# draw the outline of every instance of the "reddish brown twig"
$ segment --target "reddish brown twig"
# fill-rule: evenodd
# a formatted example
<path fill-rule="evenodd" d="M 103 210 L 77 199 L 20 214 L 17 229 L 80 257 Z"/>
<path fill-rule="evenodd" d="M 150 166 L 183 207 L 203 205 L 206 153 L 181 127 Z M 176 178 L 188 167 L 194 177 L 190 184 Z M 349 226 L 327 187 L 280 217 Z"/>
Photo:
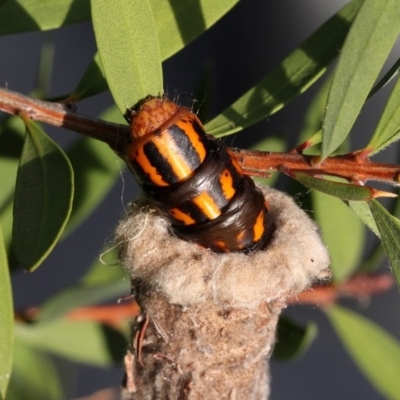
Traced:
<path fill-rule="evenodd" d="M 121 304 L 96 306 L 83 307 L 70 311 L 65 317 L 72 320 L 90 320 L 95 321 L 112 326 L 119 327 L 124 321 L 133 319 L 135 317 L 140 314 L 140 309 L 137 303 L 134 301 Z"/>
<path fill-rule="evenodd" d="M 121 304 L 82 307 L 72 310 L 65 315 L 65 318 L 72 320 L 77 320 L 94 321 L 119 328 L 124 321 L 130 320 L 139 315 L 140 311 L 138 304 L 134 301 Z M 15 319 L 19 321 L 34 321 L 40 316 L 40 308 L 36 307 L 32 307 L 16 314 Z"/>
<path fill-rule="evenodd" d="M 285 173 L 296 172 L 300 172 L 315 176 L 324 175 L 338 176 L 346 179 L 351 182 L 359 183 L 363 183 L 368 180 L 375 180 L 398 184 L 400 176 L 400 165 L 394 165 L 371 162 L 368 158 L 359 157 L 358 154 L 352 153 L 333 157 L 329 157 L 320 164 L 318 156 L 308 156 L 293 152 L 287 153 L 277 153 L 256 151 L 237 149 L 231 149 L 231 153 L 237 158 L 243 169 L 246 174 L 254 176 L 265 176 L 265 171 L 277 170 Z"/>
<path fill-rule="evenodd" d="M 252 176 L 267 177 L 270 171 L 276 170 L 290 175 L 293 172 L 302 172 L 314 176 L 323 175 L 340 176 L 351 182 L 363 183 L 367 180 L 375 180 L 398 184 L 400 180 L 400 165 L 394 165 L 371 162 L 368 158 L 356 153 L 352 153 L 345 155 L 330 157 L 320 163 L 318 157 L 302 155 L 296 152 L 278 153 L 231 149 L 231 153 L 237 158 L 245 173 Z M 113 150 L 122 156 L 124 146 L 129 139 L 129 126 L 116 124 L 79 114 L 70 109 L 64 104 L 36 100 L 9 90 L 0 88 L 0 110 L 10 114 L 17 115 L 23 111 L 27 113 L 31 119 L 47 123 L 51 125 L 63 127 L 107 143 Z"/>
<path fill-rule="evenodd" d="M 332 283 L 319 285 L 315 285 L 311 288 L 287 300 L 287 304 L 307 304 L 317 306 L 324 306 L 335 303 L 340 297 L 348 297 L 362 300 L 369 297 L 383 293 L 391 289 L 394 284 L 394 279 L 392 274 L 388 273 L 382 273 L 378 274 L 359 274 L 354 276 L 347 281 L 341 284 L 336 284 Z M 85 307 L 78 308 L 67 313 L 66 318 L 73 320 L 88 320 L 95 321 L 113 326 L 120 327 L 123 322 L 127 320 L 131 320 L 140 315 L 140 309 L 137 303 L 133 301 L 128 303 Z M 21 313 L 16 314 L 16 319 L 26 321 L 32 321 L 36 319 L 40 312 L 40 308 L 32 307 Z M 163 332 L 159 332 L 162 337 Z"/>
<path fill-rule="evenodd" d="M 308 304 L 318 306 L 325 306 L 335 303 L 341 297 L 349 297 L 361 300 L 387 291 L 392 288 L 394 281 L 393 276 L 389 273 L 382 273 L 373 275 L 363 274 L 359 274 L 354 276 L 347 281 L 341 284 L 332 283 L 314 286 L 310 289 L 303 292 L 298 295 L 288 299 L 288 304 Z"/>
<path fill-rule="evenodd" d="M 10 114 L 17 115 L 23 111 L 27 113 L 32 120 L 40 121 L 55 126 L 63 127 L 67 129 L 71 130 L 107 143 L 112 148 L 117 151 L 124 143 L 129 135 L 129 131 L 127 126 L 104 121 L 76 113 L 65 104 L 61 103 L 55 103 L 33 99 L 24 95 L 6 89 L 0 88 L 0 110 Z"/>

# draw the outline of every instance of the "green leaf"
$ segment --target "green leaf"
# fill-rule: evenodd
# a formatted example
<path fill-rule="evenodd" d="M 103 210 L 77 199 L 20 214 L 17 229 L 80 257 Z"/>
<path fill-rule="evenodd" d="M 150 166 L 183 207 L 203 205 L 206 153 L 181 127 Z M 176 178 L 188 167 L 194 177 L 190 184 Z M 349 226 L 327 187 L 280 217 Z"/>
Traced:
<path fill-rule="evenodd" d="M 365 190 L 367 187 L 358 186 L 346 183 L 332 181 L 320 178 L 316 178 L 307 174 L 295 172 L 291 172 L 291 176 L 299 182 L 306 186 L 310 188 L 318 191 L 341 199 L 350 200 L 356 201 L 367 200 L 371 199 L 371 195 L 369 190 Z"/>
<path fill-rule="evenodd" d="M 327 315 L 346 349 L 352 357 L 354 361 L 367 378 L 385 398 L 394 400 L 399 398 L 400 354 L 400 345 L 398 341 L 388 333 L 371 321 L 354 312 L 338 306 L 334 306 L 326 310 Z"/>
<path fill-rule="evenodd" d="M 92 0 L 92 15 L 94 29 L 102 66 L 111 92 L 121 113 L 125 114 L 127 110 L 139 101 L 149 95 L 160 95 L 163 91 L 163 85 L 160 50 L 158 42 L 158 38 L 152 9 L 149 0 L 118 0 L 111 3 L 107 0 Z"/>
<path fill-rule="evenodd" d="M 22 149 L 23 141 L 22 128 L 24 127 L 19 118 L 13 116 L 9 116 L 0 121 L 0 163 L 1 179 L 0 202 L 0 213 L 2 208 L 7 205 L 13 196 L 17 171 L 18 167 L 20 153 Z"/>
<path fill-rule="evenodd" d="M 239 0 L 221 0 L 217 2 L 213 0 L 202 0 L 198 2 L 189 1 L 173 0 L 168 1 L 162 0 L 152 0 L 150 1 L 154 15 L 162 60 L 169 58 L 207 30 L 233 7 Z M 68 99 L 75 101 L 100 93 L 108 88 L 103 72 L 99 56 L 96 54 L 74 92 Z"/>
<path fill-rule="evenodd" d="M 176 0 L 171 0 L 167 1 L 161 0 L 151 0 L 151 5 L 153 10 L 156 23 L 162 58 L 164 60 L 168 58 L 184 47 L 209 28 L 238 3 L 238 0 L 220 0 L 217 2 L 214 0 L 200 0 L 195 2 Z"/>
<path fill-rule="evenodd" d="M 48 255 L 56 244 L 65 226 L 71 212 L 73 195 L 73 172 L 70 162 L 58 145 L 51 140 L 36 124 L 28 119 L 24 118 L 27 130 L 17 177 L 14 207 L 13 236 L 13 243 L 16 256 L 21 266 L 33 271 Z"/>
<path fill-rule="evenodd" d="M 109 366 L 121 360 L 127 344 L 125 338 L 118 332 L 108 327 L 89 321 L 76 321 L 63 319 L 59 319 L 48 323 L 30 325 L 21 323 L 16 325 L 16 336 L 22 341 L 31 347 L 63 357 L 75 362 L 81 362 L 101 367 Z"/>
<path fill-rule="evenodd" d="M 10 201 L 1 208 L 0 217 L 0 222 L 2 226 L 2 233 L 4 245 L 7 252 L 8 252 L 12 243 L 12 239 L 13 209 L 13 201 L 11 198 Z M 8 259 L 9 263 L 10 263 L 10 258 Z"/>
<path fill-rule="evenodd" d="M 91 266 L 80 280 L 80 283 L 86 286 L 95 286 L 113 282 L 118 282 L 127 278 L 126 272 L 122 269 L 118 256 L 118 245 L 114 245 L 114 246 L 110 248 L 107 246 L 95 262 Z"/>
<path fill-rule="evenodd" d="M 384 197 L 385 192 L 381 192 L 367 186 L 363 186 L 317 178 L 316 178 L 304 173 L 292 172 L 291 176 L 298 181 L 308 187 L 329 195 L 345 200 L 360 201 L 366 201 L 376 197 Z"/>
<path fill-rule="evenodd" d="M 304 122 L 303 126 L 299 134 L 299 142 L 310 141 L 310 147 L 320 142 L 323 115 L 324 115 L 326 104 L 328 94 L 331 81 L 330 76 L 322 85 L 314 97 L 305 115 Z M 317 134 L 318 138 L 316 141 L 315 139 Z"/>
<path fill-rule="evenodd" d="M 375 200 L 373 200 L 368 203 L 377 226 L 379 230 L 382 241 L 382 244 L 386 252 L 398 285 L 400 288 L 400 220 L 391 215 L 380 203 Z"/>
<path fill-rule="evenodd" d="M 361 1 L 357 0 L 350 3 L 323 25 L 297 49 L 284 60 L 278 67 L 218 116 L 205 125 L 206 131 L 217 137 L 225 136 L 241 130 L 282 109 L 287 103 L 310 87 L 324 72 L 337 55 L 346 35 L 350 25 L 360 7 Z"/>
<path fill-rule="evenodd" d="M 385 86 L 400 73 L 400 57 L 393 65 L 389 70 L 374 86 L 371 90 L 368 95 L 368 99 L 370 98 Z"/>
<path fill-rule="evenodd" d="M 251 149 L 256 150 L 268 152 L 282 152 L 286 150 L 287 146 L 287 142 L 283 137 L 273 136 L 269 136 L 260 140 L 250 147 Z"/>
<path fill-rule="evenodd" d="M 92 305 L 100 302 L 104 302 L 117 297 L 126 295 L 130 293 L 130 282 L 120 264 L 118 259 L 117 246 L 102 253 L 101 258 L 97 259 L 81 279 L 79 283 L 68 288 L 52 296 L 42 307 L 38 323 L 44 323 L 59 317 L 69 311 L 78 307 Z"/>
<path fill-rule="evenodd" d="M 75 193 L 72 212 L 66 228 L 64 234 L 65 235 L 69 234 L 91 214 L 112 188 L 124 167 L 121 161 L 107 145 L 97 140 L 89 138 L 81 138 L 67 153 L 74 171 L 79 171 L 75 176 Z"/>
<path fill-rule="evenodd" d="M 22 150 L 23 140 L 24 125 L 20 118 L 14 116 L 10 116 L 0 120 L 0 170 L 1 179 L 0 202 L 0 221 L 2 225 L 3 240 L 7 251 L 9 250 L 12 240 L 12 216 L 15 185 L 19 161 L 20 154 Z"/>
<path fill-rule="evenodd" d="M 48 300 L 45 303 L 41 309 L 38 323 L 46 323 L 55 319 L 70 311 L 79 307 L 92 305 L 111 300 L 119 296 L 130 294 L 130 283 L 128 279 L 123 280 L 122 276 L 119 280 L 91 286 L 82 285 L 82 284 L 72 286 L 59 292 Z"/>
<path fill-rule="evenodd" d="M 312 191 L 312 196 L 314 215 L 322 231 L 322 237 L 325 244 L 326 244 L 332 260 L 331 266 L 335 282 L 343 282 L 357 270 L 361 257 L 364 246 L 365 238 L 365 226 L 355 214 L 340 200 L 331 196 L 316 191 Z"/>
<path fill-rule="evenodd" d="M 0 35 L 18 33 L 30 31 L 54 29 L 74 23 L 90 20 L 90 9 L 89 0 L 79 0 L 79 2 L 72 0 L 9 0 L 0 6 Z"/>
<path fill-rule="evenodd" d="M 366 151 L 371 155 L 375 154 L 399 139 L 400 135 L 400 79 L 398 79 L 396 84 L 393 89 L 384 110 L 377 127 L 370 141 L 366 147 Z"/>
<path fill-rule="evenodd" d="M 348 205 L 360 218 L 363 222 L 366 225 L 380 238 L 380 234 L 377 226 L 373 217 L 370 209 L 367 202 L 351 201 L 349 201 Z"/>
<path fill-rule="evenodd" d="M 0 227 L 0 314 L 1 318 L 0 341 L 0 398 L 6 398 L 6 394 L 12 367 L 13 357 L 14 329 L 14 317 L 12 291 L 11 287 L 7 257 L 2 235 L 1 226 Z"/>
<path fill-rule="evenodd" d="M 108 86 L 107 82 L 105 78 L 101 64 L 99 53 L 96 53 L 94 58 L 89 65 L 73 93 L 65 100 L 67 101 L 74 102 L 97 94 L 107 90 Z"/>
<path fill-rule="evenodd" d="M 41 47 L 39 67 L 39 70 L 37 74 L 37 81 L 34 89 L 31 94 L 31 97 L 36 98 L 43 99 L 47 97 L 50 90 L 53 75 L 54 65 L 55 60 L 54 55 L 56 46 L 54 40 L 49 36 L 45 38 Z"/>
<path fill-rule="evenodd" d="M 15 353 L 13 370 L 7 400 L 47 400 L 64 399 L 61 382 L 54 364 L 50 357 L 35 350 L 16 337 L 15 346 Z"/>
<path fill-rule="evenodd" d="M 100 302 L 104 302 L 116 297 L 126 295 L 130 293 L 130 282 L 120 264 L 118 258 L 117 247 L 113 247 L 104 251 L 98 259 L 92 265 L 82 278 L 79 283 L 68 288 L 56 294 L 46 301 L 41 310 L 38 323 L 46 322 L 59 317 L 69 311 L 78 307 L 92 305 Z"/>
<path fill-rule="evenodd" d="M 324 159 L 340 146 L 350 131 L 385 61 L 397 38 L 400 31 L 400 8 L 397 0 L 365 0 L 350 30 L 349 34 L 343 47 L 339 61 L 335 71 L 328 99 L 323 126 L 322 159 Z"/>
<path fill-rule="evenodd" d="M 280 316 L 277 331 L 277 338 L 273 353 L 273 356 L 279 359 L 286 360 L 292 360 L 301 357 L 308 349 L 316 337 L 318 331 L 318 327 L 314 322 L 308 323 L 305 327 L 284 316 Z"/>

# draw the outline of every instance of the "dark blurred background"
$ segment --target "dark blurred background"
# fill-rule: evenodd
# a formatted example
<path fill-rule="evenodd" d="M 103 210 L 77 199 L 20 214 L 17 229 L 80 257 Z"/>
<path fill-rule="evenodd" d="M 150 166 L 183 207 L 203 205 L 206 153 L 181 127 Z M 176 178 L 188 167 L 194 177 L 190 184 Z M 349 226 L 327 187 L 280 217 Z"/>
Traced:
<path fill-rule="evenodd" d="M 313 0 L 268 2 L 263 0 L 247 0 L 239 3 L 229 14 L 193 43 L 164 63 L 164 79 L 166 92 L 173 97 L 179 95 L 180 103 L 200 104 L 204 101 L 211 105 L 208 119 L 219 113 L 250 87 L 254 85 L 308 37 L 318 26 L 342 7 L 347 1 L 325 1 Z M 316 308 L 296 306 L 288 309 L 286 313 L 298 322 L 317 321 L 319 329 L 318 338 L 303 358 L 292 362 L 272 361 L 272 400 L 349 399 L 377 400 L 382 398 L 363 376 L 346 353 L 323 314 Z M 119 218 L 124 214 L 124 207 L 139 191 L 129 173 L 123 173 L 112 191 L 94 214 L 72 235 L 62 242 L 35 273 L 17 272 L 13 278 L 16 309 L 23 309 L 43 303 L 50 295 L 75 282 L 96 258 L 100 250 L 111 236 Z M 0 51 L 2 55 L 0 66 L 0 86 L 29 95 L 37 83 L 40 56 L 44 44 L 52 44 L 55 49 L 49 96 L 58 96 L 72 92 L 96 51 L 92 26 L 88 23 L 81 23 L 54 31 L 13 35 L 0 37 Z M 250 146 L 249 137 L 258 138 L 271 134 L 288 134 L 295 138 L 302 125 L 305 111 L 317 89 L 313 88 L 276 114 L 248 130 L 248 134 L 238 135 L 229 141 L 240 148 Z M 372 299 L 369 304 L 347 301 L 346 305 L 369 317 L 400 339 L 400 324 L 399 319 L 400 299 L 396 288 L 385 294 Z M 122 367 L 106 370 L 77 365 L 79 369 L 78 382 L 74 397 L 82 397 L 102 388 L 119 385 L 123 372 Z M 79 113 L 96 116 L 112 104 L 111 96 L 106 93 L 77 103 Z M 366 138 L 371 134 L 378 118 L 373 109 L 382 107 L 382 97 L 378 95 L 368 105 L 367 111 L 363 111 L 363 123 L 357 125 L 357 131 Z M 46 126 L 46 131 L 58 142 L 67 147 L 75 138 L 75 133 Z M 196 96 L 205 70 L 211 71 L 212 91 L 203 99 Z"/>

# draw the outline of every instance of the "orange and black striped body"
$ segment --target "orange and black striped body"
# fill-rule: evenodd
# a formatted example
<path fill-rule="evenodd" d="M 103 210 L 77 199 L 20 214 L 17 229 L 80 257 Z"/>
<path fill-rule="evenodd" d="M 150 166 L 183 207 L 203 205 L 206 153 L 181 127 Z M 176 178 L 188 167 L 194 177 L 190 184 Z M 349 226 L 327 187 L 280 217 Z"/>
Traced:
<path fill-rule="evenodd" d="M 169 221 L 174 232 L 180 238 L 191 241 L 217 252 L 230 252 L 237 251 L 248 252 L 264 248 L 270 238 L 272 227 L 269 218 L 268 208 L 263 195 L 256 187 L 252 179 L 244 174 L 236 161 L 227 151 L 223 143 L 207 136 L 201 123 L 195 114 L 185 107 L 181 107 L 166 98 L 149 97 L 139 104 L 131 113 L 131 132 L 132 142 L 127 145 L 126 152 L 127 163 L 138 179 L 146 195 L 161 215 Z"/>

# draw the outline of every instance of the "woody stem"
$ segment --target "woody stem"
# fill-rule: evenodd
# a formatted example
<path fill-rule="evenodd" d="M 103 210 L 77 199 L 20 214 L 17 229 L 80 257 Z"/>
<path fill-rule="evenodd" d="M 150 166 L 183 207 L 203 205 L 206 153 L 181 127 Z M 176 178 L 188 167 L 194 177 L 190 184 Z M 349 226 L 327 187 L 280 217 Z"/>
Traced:
<path fill-rule="evenodd" d="M 265 177 L 272 171 L 278 171 L 289 174 L 293 172 L 301 172 L 312 176 L 327 175 L 342 177 L 352 182 L 363 182 L 367 180 L 374 180 L 398 184 L 400 180 L 400 165 L 385 164 L 372 162 L 367 157 L 360 157 L 353 153 L 333 157 L 329 157 L 320 164 L 318 156 L 303 155 L 296 152 L 279 153 L 244 150 L 231 148 L 230 152 L 238 160 L 246 174 L 254 176 Z M 77 113 L 67 104 L 37 100 L 9 90 L 0 88 L 0 110 L 10 114 L 17 115 L 23 111 L 27 113 L 31 119 L 71 130 L 107 143 L 117 154 L 122 155 L 124 146 L 129 140 L 129 130 L 128 126 L 109 122 Z"/>

